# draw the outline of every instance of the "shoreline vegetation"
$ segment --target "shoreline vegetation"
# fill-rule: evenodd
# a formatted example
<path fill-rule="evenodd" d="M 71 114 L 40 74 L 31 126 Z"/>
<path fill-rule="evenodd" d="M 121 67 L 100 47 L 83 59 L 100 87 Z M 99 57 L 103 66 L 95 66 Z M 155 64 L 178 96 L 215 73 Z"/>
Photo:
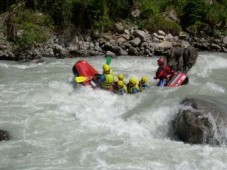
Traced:
<path fill-rule="evenodd" d="M 27 61 L 35 59 L 39 59 L 43 56 L 60 58 L 71 57 L 86 57 L 100 55 L 109 55 L 113 57 L 125 55 L 131 55 L 152 57 L 154 55 L 165 55 L 167 51 L 175 47 L 185 48 L 191 45 L 201 51 L 227 52 L 227 1 L 219 0 L 162 0 L 158 1 L 152 0 L 72 0 L 7 0 L 0 2 L 0 60 L 6 60 Z"/>

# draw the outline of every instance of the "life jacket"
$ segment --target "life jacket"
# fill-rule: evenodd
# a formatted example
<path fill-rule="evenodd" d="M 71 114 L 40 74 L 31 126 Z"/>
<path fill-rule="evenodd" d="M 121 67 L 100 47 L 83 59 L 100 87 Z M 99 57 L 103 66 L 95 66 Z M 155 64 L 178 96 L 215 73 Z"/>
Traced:
<path fill-rule="evenodd" d="M 118 88 L 116 93 L 122 95 L 126 93 L 127 93 L 128 89 L 127 91 L 127 88 L 125 84 L 122 88 Z"/>
<path fill-rule="evenodd" d="M 129 94 L 133 94 L 133 90 L 136 89 L 137 91 L 138 92 L 139 92 L 139 88 L 138 85 L 134 85 L 136 86 L 128 86 L 128 92 Z"/>
<path fill-rule="evenodd" d="M 156 77 L 159 79 L 168 79 L 168 75 L 169 76 L 173 77 L 175 74 L 175 72 L 170 66 L 166 65 L 162 65 L 164 66 L 159 66 L 159 67 L 156 73 Z"/>
<path fill-rule="evenodd" d="M 101 84 L 101 87 L 107 90 L 112 90 L 112 86 L 114 82 L 114 76 L 112 72 L 108 74 L 105 74 L 105 82 L 104 80 Z"/>
<path fill-rule="evenodd" d="M 140 80 L 138 86 L 139 87 L 139 91 L 142 91 L 149 87 L 147 83 L 142 83 Z"/>

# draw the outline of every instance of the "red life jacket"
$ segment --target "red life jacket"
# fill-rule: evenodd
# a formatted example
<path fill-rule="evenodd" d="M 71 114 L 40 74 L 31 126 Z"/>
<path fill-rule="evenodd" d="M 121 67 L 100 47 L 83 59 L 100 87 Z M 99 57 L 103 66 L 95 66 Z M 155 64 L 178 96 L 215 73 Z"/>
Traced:
<path fill-rule="evenodd" d="M 164 66 L 159 66 L 159 67 L 156 73 L 156 78 L 159 79 L 167 79 L 167 74 L 168 76 L 166 69 L 165 70 Z"/>
<path fill-rule="evenodd" d="M 173 77 L 175 75 L 175 71 L 170 67 L 167 65 L 162 65 L 164 66 L 159 66 L 159 67 L 156 73 L 156 78 L 161 79 L 169 79 L 168 76 Z"/>

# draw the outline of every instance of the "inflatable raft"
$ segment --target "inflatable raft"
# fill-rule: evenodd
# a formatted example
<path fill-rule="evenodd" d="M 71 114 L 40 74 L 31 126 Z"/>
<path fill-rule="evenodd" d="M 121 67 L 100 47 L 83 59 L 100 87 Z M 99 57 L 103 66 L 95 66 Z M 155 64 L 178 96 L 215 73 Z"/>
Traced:
<path fill-rule="evenodd" d="M 98 74 L 98 71 L 88 63 L 88 62 L 84 60 L 79 60 L 81 61 L 76 62 L 73 67 L 72 70 L 75 77 L 79 77 L 83 78 L 83 77 L 85 78 L 84 81 L 80 81 L 79 83 L 86 86 L 87 85 L 91 85 L 92 87 L 92 80 L 95 75 Z"/>
<path fill-rule="evenodd" d="M 169 87 L 175 87 L 188 84 L 189 79 L 186 73 L 181 72 L 177 72 L 177 74 L 170 80 L 166 86 Z"/>
<path fill-rule="evenodd" d="M 77 62 L 76 62 L 73 67 L 72 69 L 73 73 L 76 78 L 81 78 L 81 81 L 78 81 L 76 82 L 86 86 L 89 85 L 93 87 L 96 87 L 96 85 L 94 81 L 93 80 L 94 76 L 99 74 L 97 70 L 86 61 L 85 60 L 81 60 Z M 189 79 L 186 73 L 181 72 L 177 72 L 177 74 L 170 80 L 166 86 L 169 87 L 175 87 L 183 85 L 188 84 Z"/>

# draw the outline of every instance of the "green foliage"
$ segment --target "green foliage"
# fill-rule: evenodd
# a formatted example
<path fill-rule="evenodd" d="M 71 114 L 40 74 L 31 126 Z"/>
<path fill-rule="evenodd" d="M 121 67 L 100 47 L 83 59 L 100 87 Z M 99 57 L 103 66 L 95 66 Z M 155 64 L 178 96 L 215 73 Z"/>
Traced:
<path fill-rule="evenodd" d="M 0 13 L 12 9 L 19 4 L 24 4 L 24 9 L 29 9 L 33 11 L 39 11 L 50 17 L 53 22 L 53 25 L 60 30 L 67 28 L 71 23 L 82 30 L 93 29 L 99 29 L 103 31 L 112 29 L 114 22 L 120 21 L 124 22 L 126 20 L 134 23 L 138 23 L 141 28 L 149 28 L 149 30 L 163 29 L 167 31 L 176 32 L 182 28 L 175 22 L 167 20 L 162 17 L 162 14 L 173 9 L 180 18 L 182 22 L 180 24 L 183 29 L 191 30 L 195 33 L 202 31 L 213 35 L 217 30 L 224 32 L 227 26 L 227 11 L 226 13 L 227 4 L 227 0 L 213 0 L 211 5 L 207 0 L 0 0 Z M 24 16 L 20 18 L 25 18 L 25 21 L 18 21 L 17 23 L 23 26 L 25 22 L 30 22 L 37 25 L 50 27 L 48 25 L 50 19 L 45 20 L 40 17 L 34 16 L 36 18 L 32 20 L 32 12 L 28 13 L 24 12 Z M 133 9 L 139 9 L 141 13 L 140 18 L 132 18 L 131 13 Z M 39 28 L 38 30 L 43 30 Z"/>
<path fill-rule="evenodd" d="M 199 0 L 190 0 L 185 6 L 183 10 L 182 23 L 183 27 L 186 28 L 188 27 L 193 33 L 198 33 L 202 31 L 212 35 L 214 34 L 215 29 L 217 29 L 218 25 L 221 25 L 220 29 L 224 28 L 226 24 L 227 20 L 227 15 L 226 8 L 222 5 L 220 3 L 214 2 L 211 4 L 206 3 L 205 1 Z"/>
<path fill-rule="evenodd" d="M 21 30 L 21 35 L 17 37 L 15 41 L 16 47 L 22 50 L 27 49 L 31 47 L 36 43 L 43 42 L 47 41 L 46 40 L 49 36 L 50 30 L 53 29 L 52 23 L 50 17 L 47 16 L 40 13 L 35 13 L 31 11 L 27 10 L 22 10 L 24 11 L 20 11 L 15 19 L 16 28 L 17 30 Z"/>
<path fill-rule="evenodd" d="M 0 14 L 5 12 L 10 9 L 11 5 L 15 4 L 17 1 L 18 0 L 1 0 L 0 3 Z"/>
<path fill-rule="evenodd" d="M 98 28 L 102 30 L 109 29 L 111 29 L 114 21 L 127 18 L 129 14 L 130 4 L 127 0 L 117 0 L 119 1 L 113 0 L 87 0 L 83 1 L 77 0 L 75 0 L 71 3 L 73 4 L 72 11 L 72 18 L 71 18 L 73 23 L 78 26 L 88 28 Z"/>
<path fill-rule="evenodd" d="M 156 16 L 147 20 L 142 20 L 142 21 L 138 23 L 140 27 L 141 28 L 143 29 L 144 28 L 151 32 L 157 31 L 158 30 L 162 30 L 166 32 L 169 32 L 174 34 L 179 33 L 180 30 L 181 32 L 181 26 L 175 22 L 171 20 L 169 20 L 164 17 L 160 15 L 156 15 Z"/>
<path fill-rule="evenodd" d="M 184 25 L 188 25 L 186 26 L 192 25 L 199 21 L 203 21 L 202 20 L 205 16 L 205 12 L 207 8 L 206 3 L 202 2 L 204 1 L 198 0 L 191 0 L 191 1 L 187 3 L 188 4 L 184 7 L 183 11 L 184 11 L 183 21 Z"/>
<path fill-rule="evenodd" d="M 227 15 L 226 8 L 223 7 L 225 6 L 221 6 L 221 5 L 217 3 L 212 3 L 214 4 L 210 5 L 205 16 L 205 22 L 209 24 L 214 30 L 216 26 L 217 28 L 219 24 L 221 28 L 223 26 L 227 23 Z"/>
<path fill-rule="evenodd" d="M 147 0 L 142 0 L 139 4 L 139 9 L 141 10 L 141 14 L 142 18 L 147 19 L 148 19 L 152 16 L 157 15 L 155 14 L 159 13 L 159 8 L 156 2 L 157 1 Z"/>

